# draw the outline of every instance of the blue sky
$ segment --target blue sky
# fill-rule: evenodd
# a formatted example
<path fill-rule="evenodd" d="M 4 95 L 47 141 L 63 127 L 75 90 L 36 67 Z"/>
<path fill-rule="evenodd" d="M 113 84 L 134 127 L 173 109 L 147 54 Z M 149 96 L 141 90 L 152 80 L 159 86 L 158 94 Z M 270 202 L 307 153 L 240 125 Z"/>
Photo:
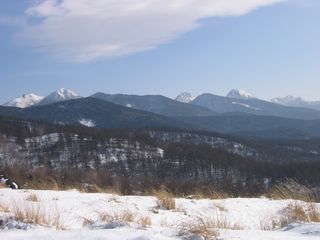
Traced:
<path fill-rule="evenodd" d="M 1 89 L 0 102 L 4 102 L 21 94 L 31 92 L 41 95 L 45 95 L 60 87 L 66 87 L 76 91 L 85 97 L 98 91 L 109 93 L 160 94 L 173 97 L 184 90 L 196 95 L 206 92 L 224 95 L 232 88 L 239 88 L 247 91 L 260 98 L 267 99 L 274 97 L 289 95 L 301 96 L 307 99 L 320 99 L 320 27 L 320 0 L 256 0 L 224 0 L 230 4 L 222 5 L 222 0 L 191 0 L 186 4 L 180 0 L 137 0 L 139 5 L 131 6 L 129 0 L 40 0 L 34 1 L 0 0 L 0 73 Z M 164 3 L 172 1 L 177 4 L 172 6 Z"/>

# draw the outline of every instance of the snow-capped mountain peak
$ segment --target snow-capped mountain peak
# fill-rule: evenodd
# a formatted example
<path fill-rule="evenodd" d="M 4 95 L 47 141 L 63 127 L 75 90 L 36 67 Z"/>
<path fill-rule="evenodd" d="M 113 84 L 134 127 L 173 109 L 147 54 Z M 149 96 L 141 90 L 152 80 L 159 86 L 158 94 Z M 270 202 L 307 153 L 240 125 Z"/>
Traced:
<path fill-rule="evenodd" d="M 191 102 L 194 98 L 193 98 L 191 94 L 187 92 L 182 92 L 184 93 L 179 94 L 176 98 L 175 100 L 180 102 L 187 103 Z"/>
<path fill-rule="evenodd" d="M 63 100 L 67 100 L 81 97 L 76 93 L 75 92 L 65 88 L 61 88 L 47 96 L 46 98 L 51 98 L 53 99 L 62 101 Z"/>
<path fill-rule="evenodd" d="M 36 94 L 31 93 L 29 94 L 24 94 L 20 97 L 14 99 L 2 105 L 6 106 L 22 108 L 26 108 L 36 104 L 43 100 L 44 97 L 36 95 Z"/>
<path fill-rule="evenodd" d="M 232 89 L 227 95 L 228 98 L 243 99 L 252 99 L 254 98 L 253 95 L 242 90 L 238 89 Z"/>
<path fill-rule="evenodd" d="M 65 88 L 61 88 L 50 94 L 42 100 L 39 104 L 39 105 L 43 105 L 57 102 L 64 101 L 68 100 L 81 98 L 78 94 L 73 91 L 70 90 Z"/>

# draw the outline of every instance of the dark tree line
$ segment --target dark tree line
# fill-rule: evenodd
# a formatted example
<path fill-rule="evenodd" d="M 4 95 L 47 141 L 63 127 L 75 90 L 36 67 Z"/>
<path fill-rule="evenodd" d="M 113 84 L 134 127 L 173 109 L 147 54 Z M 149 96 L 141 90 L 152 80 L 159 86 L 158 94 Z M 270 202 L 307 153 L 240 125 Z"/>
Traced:
<path fill-rule="evenodd" d="M 212 188 L 235 195 L 251 195 L 261 193 L 277 182 L 287 179 L 295 179 L 301 183 L 320 187 L 320 161 L 299 159 L 299 155 L 291 151 L 309 144 L 315 149 L 318 145 L 317 141 L 286 142 L 282 141 L 266 142 L 255 142 L 247 140 L 242 142 L 255 147 L 268 157 L 268 151 L 274 151 L 270 160 L 239 156 L 222 149 L 217 149 L 205 144 L 191 144 L 172 142 L 163 142 L 158 139 L 153 139 L 144 131 L 125 129 L 98 129 L 79 126 L 58 126 L 45 123 L 4 117 L 0 117 L 0 150 L 3 154 L 0 162 L 1 172 L 14 175 L 13 179 L 19 179 L 21 184 L 37 181 L 53 179 L 63 185 L 88 183 L 93 182 L 100 187 L 116 187 L 127 193 L 134 191 L 144 191 L 162 185 L 166 185 L 173 191 L 187 194 L 192 190 L 200 189 L 204 187 Z M 34 139 L 52 133 L 58 134 L 58 140 L 44 145 L 32 140 L 26 146 L 25 139 Z M 8 137 L 13 137 L 17 140 L 13 143 Z M 163 155 L 159 153 L 159 149 L 163 149 Z M 279 152 L 275 152 L 279 145 Z M 288 153 L 282 149 L 287 148 Z"/>

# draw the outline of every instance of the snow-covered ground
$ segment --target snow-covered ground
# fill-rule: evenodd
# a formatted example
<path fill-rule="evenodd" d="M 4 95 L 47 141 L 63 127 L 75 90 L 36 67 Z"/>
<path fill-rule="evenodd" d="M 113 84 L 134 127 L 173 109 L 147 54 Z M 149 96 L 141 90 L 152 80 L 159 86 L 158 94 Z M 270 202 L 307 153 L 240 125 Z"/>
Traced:
<path fill-rule="evenodd" d="M 197 222 L 201 219 L 205 221 L 210 220 L 221 223 L 219 239 L 230 239 L 257 240 L 261 239 L 272 240 L 281 240 L 320 239 L 320 224 L 314 223 L 302 224 L 294 223 L 285 228 L 266 231 L 261 229 L 272 229 L 271 225 L 281 218 L 282 210 L 290 204 L 293 200 L 286 200 L 276 201 L 263 198 L 259 199 L 247 199 L 241 198 L 218 200 L 210 200 L 176 199 L 176 210 L 170 210 L 158 209 L 156 197 L 128 196 L 119 196 L 110 194 L 96 193 L 92 194 L 79 192 L 75 190 L 69 191 L 41 191 L 0 189 L 0 237 L 7 240 L 12 239 L 31 240 L 44 239 L 99 239 L 118 240 L 129 239 L 136 240 L 203 239 L 198 237 L 189 238 L 186 234 L 181 236 L 181 230 Z M 51 224 L 63 229 L 59 230 L 52 226 L 43 226 L 15 221 L 12 217 L 14 212 L 27 211 L 40 212 L 50 219 Z M 222 226 L 235 229 L 222 229 Z M 319 203 L 316 207 L 320 208 Z"/>

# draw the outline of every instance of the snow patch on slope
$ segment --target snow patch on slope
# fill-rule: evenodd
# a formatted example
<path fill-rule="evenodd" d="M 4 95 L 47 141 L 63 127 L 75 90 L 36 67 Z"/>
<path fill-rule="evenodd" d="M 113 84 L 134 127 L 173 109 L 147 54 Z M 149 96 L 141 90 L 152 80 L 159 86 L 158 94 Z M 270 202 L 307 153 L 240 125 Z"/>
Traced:
<path fill-rule="evenodd" d="M 95 122 L 93 120 L 89 119 L 80 119 L 79 122 L 81 125 L 88 127 L 95 127 Z"/>
<path fill-rule="evenodd" d="M 260 108 L 254 107 L 247 104 L 236 102 L 232 102 L 232 104 L 237 105 L 239 105 L 250 109 L 257 110 L 263 110 Z"/>

